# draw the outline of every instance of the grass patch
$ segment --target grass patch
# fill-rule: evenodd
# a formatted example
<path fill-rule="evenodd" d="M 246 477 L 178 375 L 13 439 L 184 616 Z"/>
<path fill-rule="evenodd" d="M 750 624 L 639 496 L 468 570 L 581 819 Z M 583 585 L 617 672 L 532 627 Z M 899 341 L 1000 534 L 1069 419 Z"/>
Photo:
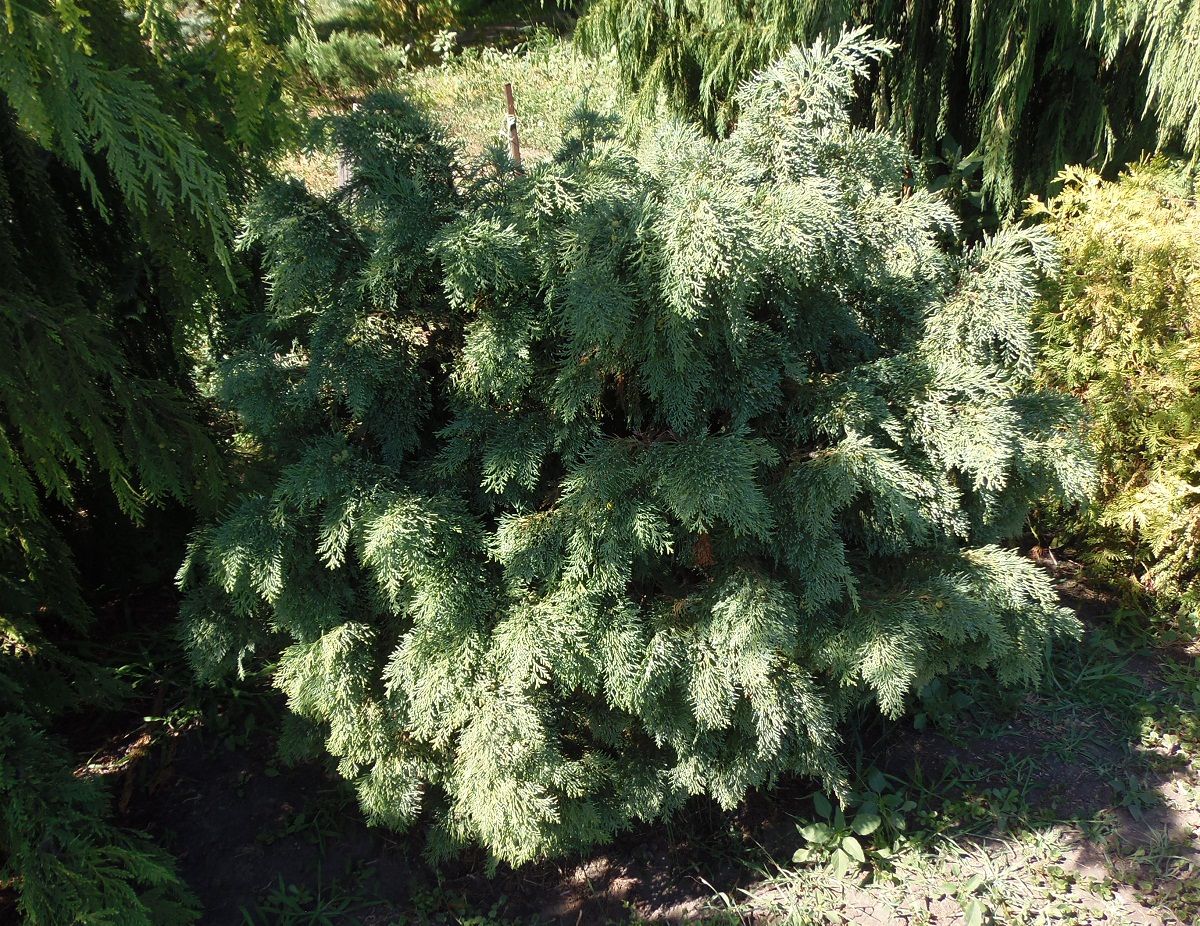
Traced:
<path fill-rule="evenodd" d="M 619 113 L 621 96 L 613 60 L 598 61 L 580 53 L 571 42 L 539 29 L 526 41 L 507 51 L 488 46 L 469 48 L 438 65 L 401 72 L 387 84 L 425 109 L 471 161 L 493 147 L 507 148 L 505 82 L 513 83 L 522 151 L 526 163 L 548 158 L 558 149 L 572 114 L 582 106 L 606 116 Z M 279 172 L 301 178 L 314 193 L 327 196 L 337 186 L 337 156 L 330 151 L 308 150 L 285 155 L 276 166 Z M 340 106 L 331 101 L 326 111 L 334 111 Z"/>
<path fill-rule="evenodd" d="M 1186 926 L 1200 920 L 1200 662 L 1120 649 L 1104 630 L 1096 630 L 1080 646 L 1058 654 L 1043 689 L 1014 702 L 984 679 L 961 684 L 950 710 L 939 710 L 934 731 L 916 735 L 900 727 L 889 732 L 882 754 L 900 755 L 901 773 L 887 780 L 893 806 L 907 808 L 901 828 L 877 826 L 873 815 L 857 826 L 854 811 L 836 817 L 825 797 L 815 796 L 811 811 L 796 820 L 799 863 L 768 861 L 761 882 L 734 897 L 718 896 L 716 903 L 750 922 L 778 922 L 794 926 L 841 923 L 967 924 L 971 926 L 1086 926 L 1093 923 Z M 857 841 L 849 853 L 837 851 L 830 834 Z"/>
<path fill-rule="evenodd" d="M 570 41 L 560 39 L 542 30 L 511 51 L 502 51 L 492 47 L 470 48 L 443 64 L 402 75 L 398 88 L 424 107 L 469 153 L 506 140 L 504 82 L 513 83 L 523 155 L 531 161 L 548 156 L 558 149 L 568 117 L 582 103 L 604 115 L 618 112 L 620 96 L 615 64 L 612 60 L 597 61 L 580 53 Z"/>

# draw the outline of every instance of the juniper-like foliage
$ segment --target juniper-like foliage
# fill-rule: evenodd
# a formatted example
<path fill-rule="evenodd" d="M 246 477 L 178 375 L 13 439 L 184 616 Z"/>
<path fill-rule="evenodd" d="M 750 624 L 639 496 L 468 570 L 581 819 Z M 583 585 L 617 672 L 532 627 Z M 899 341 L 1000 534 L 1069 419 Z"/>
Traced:
<path fill-rule="evenodd" d="M 294 82 L 303 88 L 308 96 L 321 100 L 331 100 L 342 106 L 349 106 L 365 93 L 392 80 L 409 66 L 413 57 L 410 48 L 387 44 L 376 34 L 344 31 L 334 31 L 323 42 L 311 33 L 293 38 L 286 47 Z"/>
<path fill-rule="evenodd" d="M 858 3 L 845 0 L 597 0 L 587 8 L 578 33 L 584 47 L 603 54 L 615 48 L 625 85 L 649 105 L 662 93 L 675 110 L 720 134 L 737 120 L 737 85 L 793 45 L 850 25 L 872 24 L 876 33 L 897 42 L 900 49 L 865 80 L 859 103 L 861 121 L 898 130 L 925 156 L 941 159 L 959 151 L 946 166 L 951 173 L 982 165 L 982 194 L 1002 211 L 1014 209 L 1026 192 L 1041 191 L 1066 163 L 1130 161 L 1146 150 L 1177 148 L 1193 156 L 1200 152 L 1200 113 L 1195 105 L 1195 76 L 1200 69 L 1200 4 L 1187 0 L 876 0 Z M 963 162 L 962 150 L 975 156 Z"/>
<path fill-rule="evenodd" d="M 398 99 L 377 96 L 332 129 L 353 167 L 350 184 L 324 199 L 291 182 L 272 189 L 252 212 L 247 242 L 264 253 L 271 287 L 270 310 L 253 319 L 211 381 L 258 464 L 232 512 L 198 532 L 181 575 L 190 648 L 205 674 L 268 656 L 293 709 L 316 723 L 372 822 L 402 828 L 427 808 L 450 844 L 476 841 L 512 864 L 590 844 L 705 794 L 727 807 L 789 773 L 844 786 L 838 722 L 865 701 L 894 716 L 930 678 L 986 668 L 1011 685 L 1036 679 L 1049 641 L 1076 628 L 1041 571 L 1001 543 L 1020 529 L 1032 498 L 1086 491 L 1074 402 L 1030 387 L 1035 358 L 1029 311 L 1037 278 L 1055 262 L 1045 234 L 1012 228 L 963 253 L 948 249 L 956 218 L 939 198 L 905 182 L 912 162 L 895 138 L 853 128 L 846 112 L 854 81 L 884 50 L 858 32 L 837 43 L 794 52 L 740 88 L 740 124 L 721 142 L 674 121 L 658 125 L 635 152 L 601 120 L 582 114 L 555 157 L 520 173 L 456 175 L 439 135 Z"/>
<path fill-rule="evenodd" d="M 6 886 L 16 886 L 25 924 L 96 924 L 100 926 L 172 926 L 196 921 L 196 899 L 181 884 L 172 859 L 143 835 L 118 828 L 107 821 L 107 797 L 95 782 L 72 775 L 70 752 L 51 738 L 29 717 L 16 714 L 0 715 L 0 798 L 5 802 L 0 818 L 0 839 L 5 847 L 4 872 Z"/>
<path fill-rule="evenodd" d="M 1105 182 L 1094 172 L 1074 168 L 1063 173 L 1061 193 L 1045 202 L 1034 202 L 1031 209 L 1055 235 L 1073 271 L 1049 289 L 1037 313 L 1045 346 L 1039 372 L 1046 383 L 1081 396 L 1089 412 L 1089 438 L 1097 450 L 1102 478 L 1098 503 L 1076 517 L 1059 520 L 1056 526 L 1080 541 L 1093 575 L 1107 580 L 1136 599 L 1151 598 L 1157 612 L 1172 615 L 1192 639 L 1200 630 L 1200 501 L 1197 497 L 1200 390 L 1200 220 L 1192 179 L 1168 163 L 1156 161 L 1139 164 L 1115 182 Z"/>

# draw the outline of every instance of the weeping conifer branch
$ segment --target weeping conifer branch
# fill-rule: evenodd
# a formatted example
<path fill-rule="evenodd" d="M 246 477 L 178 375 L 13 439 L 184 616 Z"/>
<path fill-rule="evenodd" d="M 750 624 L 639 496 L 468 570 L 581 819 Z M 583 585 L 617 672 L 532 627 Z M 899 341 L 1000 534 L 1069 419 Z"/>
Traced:
<path fill-rule="evenodd" d="M 589 6 L 577 31 L 583 46 L 599 54 L 615 49 L 625 84 L 649 111 L 662 93 L 674 111 L 701 123 L 710 134 L 725 134 L 737 121 L 736 87 L 796 43 L 805 44 L 849 26 L 871 25 L 875 34 L 897 41 L 899 49 L 860 84 L 859 121 L 898 131 L 925 157 L 941 160 L 952 174 L 982 161 L 983 194 L 1002 211 L 1012 211 L 1028 191 L 1041 192 L 1065 164 L 1089 162 L 1097 166 L 1136 159 L 1147 149 L 1178 149 L 1192 157 L 1200 155 L 1200 119 L 1195 108 L 1195 76 L 1200 70 L 1200 6 L 1190 0 L 879 0 L 857 5 L 839 0 L 689 0 L 667 3 L 656 0 L 599 0 Z"/>

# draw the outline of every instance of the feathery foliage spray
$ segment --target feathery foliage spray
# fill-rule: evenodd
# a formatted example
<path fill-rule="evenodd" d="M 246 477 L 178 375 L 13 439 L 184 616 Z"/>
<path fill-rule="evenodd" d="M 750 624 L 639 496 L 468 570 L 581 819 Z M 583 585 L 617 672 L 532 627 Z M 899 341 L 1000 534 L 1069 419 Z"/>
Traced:
<path fill-rule="evenodd" d="M 1034 351 L 1029 312 L 1037 279 L 1055 260 L 1044 233 L 1009 229 L 962 254 L 947 250 L 956 218 L 939 198 L 904 182 L 911 160 L 895 138 L 854 128 L 846 114 L 853 82 L 887 47 L 858 32 L 791 54 L 742 86 L 737 130 L 716 142 L 675 121 L 658 125 L 638 151 L 583 112 L 555 156 L 526 170 L 455 177 L 452 154 L 420 116 L 394 97 L 376 97 L 331 129 L 354 167 L 351 183 L 326 199 L 290 183 L 269 190 L 253 212 L 248 240 L 266 255 L 273 298 L 211 380 L 259 462 L 234 510 L 198 533 L 183 571 L 189 642 L 200 670 L 218 673 L 258 654 L 278 654 L 277 680 L 294 710 L 314 721 L 372 821 L 399 828 L 428 807 L 448 844 L 478 841 L 512 864 L 604 840 L 633 821 L 668 813 L 695 794 L 734 806 L 749 789 L 797 772 L 840 786 L 838 720 L 865 699 L 894 715 L 929 678 L 984 666 L 1014 685 L 1037 678 L 1048 641 L 1076 627 L 1035 565 L 998 545 L 1021 528 L 1030 501 L 1050 492 L 1079 497 L 1089 484 L 1072 400 L 1031 387 Z"/>

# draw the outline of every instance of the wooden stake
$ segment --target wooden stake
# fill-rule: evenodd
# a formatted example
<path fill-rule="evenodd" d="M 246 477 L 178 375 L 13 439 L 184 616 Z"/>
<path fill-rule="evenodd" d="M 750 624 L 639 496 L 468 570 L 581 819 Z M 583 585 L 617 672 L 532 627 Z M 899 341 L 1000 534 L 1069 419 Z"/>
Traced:
<path fill-rule="evenodd" d="M 338 153 L 336 167 L 336 183 L 338 188 L 344 187 L 349 182 L 351 175 L 351 168 L 346 156 L 344 149 L 340 149 Z M 351 108 L 352 112 L 357 112 L 360 108 L 359 103 L 354 103 Z"/>
<path fill-rule="evenodd" d="M 511 82 L 505 82 L 504 88 L 507 105 L 507 124 L 509 137 L 510 155 L 517 169 L 523 170 L 522 160 L 517 123 L 517 117 L 512 86 Z"/>

